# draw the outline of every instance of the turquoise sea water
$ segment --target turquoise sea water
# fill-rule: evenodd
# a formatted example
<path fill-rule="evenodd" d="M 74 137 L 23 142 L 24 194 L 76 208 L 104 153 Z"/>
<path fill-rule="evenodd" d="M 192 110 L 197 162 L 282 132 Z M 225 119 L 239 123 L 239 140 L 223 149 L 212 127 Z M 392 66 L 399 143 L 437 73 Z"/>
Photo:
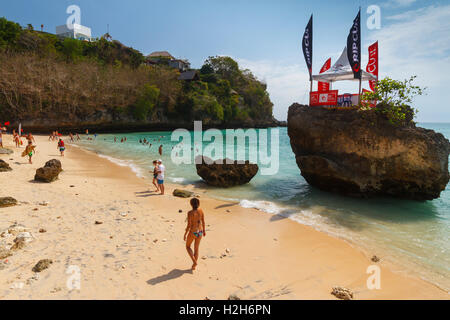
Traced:
<path fill-rule="evenodd" d="M 450 186 L 443 192 L 440 198 L 432 201 L 420 202 L 387 198 L 359 199 L 345 197 L 320 191 L 308 185 L 300 174 L 289 141 L 286 128 L 279 128 L 279 173 L 265 176 L 259 173 L 248 185 L 227 189 L 209 188 L 208 194 L 217 198 L 238 201 L 242 207 L 254 207 L 273 214 L 271 220 L 289 218 L 346 240 L 370 254 L 374 253 L 401 267 L 398 271 L 419 275 L 446 290 L 450 291 Z M 171 141 L 171 132 L 154 132 L 150 133 L 114 134 L 99 135 L 92 141 L 88 141 L 84 135 L 78 145 L 94 151 L 121 165 L 130 166 L 139 176 L 151 179 L 150 173 L 152 160 L 161 158 L 166 164 L 166 181 L 173 183 L 206 187 L 197 175 L 194 165 L 175 165 L 171 160 L 170 154 L 173 147 L 179 143 Z M 450 140 L 450 124 L 438 124 L 424 123 L 419 125 L 440 132 Z M 140 144 L 139 139 L 149 139 L 152 146 Z M 159 156 L 157 148 L 163 143 L 163 157 Z M 127 143 L 120 143 L 121 137 L 127 137 Z M 246 145 L 239 147 L 247 150 L 252 146 Z M 193 148 L 197 149 L 198 145 L 193 144 Z M 116 144 L 112 139 L 118 138 Z"/>

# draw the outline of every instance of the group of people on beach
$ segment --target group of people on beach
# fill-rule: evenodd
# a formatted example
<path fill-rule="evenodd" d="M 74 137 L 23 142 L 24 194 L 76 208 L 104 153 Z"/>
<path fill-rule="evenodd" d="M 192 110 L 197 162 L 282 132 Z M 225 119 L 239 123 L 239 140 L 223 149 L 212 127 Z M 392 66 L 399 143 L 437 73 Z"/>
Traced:
<path fill-rule="evenodd" d="M 187 252 L 193 263 L 192 266 L 192 270 L 196 269 L 198 262 L 199 252 L 199 248 L 201 240 L 206 235 L 204 213 L 200 206 L 200 202 L 198 198 L 191 198 L 190 203 L 192 208 L 187 215 L 187 224 L 183 239 L 185 242 Z M 12 138 L 18 148 L 23 144 L 21 138 L 25 138 L 27 142 L 25 149 L 22 153 L 22 156 L 28 156 L 29 163 L 32 164 L 32 157 L 36 152 L 36 148 L 34 136 L 30 133 L 22 135 L 13 130 Z M 153 180 L 152 182 L 156 189 L 156 192 L 160 192 L 163 196 L 165 191 L 164 181 L 166 169 L 161 159 L 153 161 L 153 170 L 149 172 L 153 173 Z M 63 158 L 65 150 L 65 143 L 58 131 L 53 131 L 49 137 L 49 141 L 57 141 L 57 147 Z M 81 140 L 78 134 L 69 133 L 70 142 L 75 142 L 75 136 L 77 140 Z M 149 140 L 145 139 L 138 141 L 142 144 L 152 146 Z M 2 130 L 0 130 L 0 147 L 3 147 L 3 139 Z M 158 149 L 159 154 L 162 155 L 162 151 L 163 145 L 161 144 Z M 120 142 L 126 142 L 127 137 L 123 137 Z M 116 142 L 116 137 L 114 137 L 114 142 Z M 86 129 L 86 134 L 89 134 Z M 192 244 L 195 247 L 192 249 Z"/>

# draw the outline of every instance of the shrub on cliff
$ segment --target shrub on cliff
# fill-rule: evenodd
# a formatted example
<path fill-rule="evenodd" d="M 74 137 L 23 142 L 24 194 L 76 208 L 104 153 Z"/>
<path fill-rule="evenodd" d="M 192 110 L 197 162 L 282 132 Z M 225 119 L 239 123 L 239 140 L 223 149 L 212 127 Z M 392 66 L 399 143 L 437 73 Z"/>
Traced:
<path fill-rule="evenodd" d="M 185 81 L 177 80 L 180 74 L 178 70 L 162 64 L 149 66 L 145 64 L 142 53 L 115 40 L 109 41 L 110 37 L 103 37 L 90 42 L 59 37 L 53 34 L 22 27 L 16 23 L 0 18 L 0 117 L 13 121 L 33 119 L 43 119 L 85 121 L 90 120 L 100 121 L 103 116 L 111 115 L 115 121 L 129 120 L 133 118 L 140 121 L 167 120 L 187 121 L 202 120 L 213 123 L 253 120 L 272 120 L 272 106 L 265 85 L 259 81 L 247 70 L 240 70 L 237 62 L 229 57 L 210 57 L 199 72 L 201 81 Z"/>
<path fill-rule="evenodd" d="M 394 80 L 388 77 L 378 81 L 375 92 L 367 92 L 362 95 L 362 101 L 368 101 L 362 103 L 362 108 L 369 108 L 370 103 L 373 101 L 377 101 L 376 112 L 385 116 L 392 124 L 401 125 L 406 125 L 412 122 L 417 111 L 408 105 L 412 102 L 414 97 L 424 93 L 425 89 L 412 84 L 416 77 L 411 75 L 410 79 L 406 79 L 403 81 Z"/>

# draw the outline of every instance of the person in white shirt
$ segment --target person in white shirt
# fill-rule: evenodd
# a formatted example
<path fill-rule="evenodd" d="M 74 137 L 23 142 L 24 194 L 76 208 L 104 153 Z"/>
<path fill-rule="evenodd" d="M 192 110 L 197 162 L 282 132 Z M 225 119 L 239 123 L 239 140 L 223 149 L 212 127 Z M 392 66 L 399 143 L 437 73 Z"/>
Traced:
<path fill-rule="evenodd" d="M 164 195 L 164 181 L 165 167 L 162 163 L 162 160 L 158 160 L 157 175 L 157 182 L 162 195 Z"/>

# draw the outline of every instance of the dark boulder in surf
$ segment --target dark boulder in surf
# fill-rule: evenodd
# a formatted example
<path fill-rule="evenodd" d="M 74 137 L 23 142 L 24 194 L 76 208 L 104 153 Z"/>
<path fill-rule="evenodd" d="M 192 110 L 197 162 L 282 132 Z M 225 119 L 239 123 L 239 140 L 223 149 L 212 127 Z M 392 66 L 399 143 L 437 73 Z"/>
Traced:
<path fill-rule="evenodd" d="M 241 163 L 227 159 L 216 160 L 215 162 L 207 157 L 197 157 L 196 164 L 197 173 L 208 185 L 226 188 L 245 184 L 250 182 L 253 177 L 257 174 L 259 168 L 257 164 L 253 164 L 248 161 Z"/>
<path fill-rule="evenodd" d="M 323 190 L 355 196 L 385 195 L 418 200 L 431 200 L 439 197 L 449 181 L 448 158 L 450 151 L 450 143 L 442 134 L 416 126 L 412 123 L 400 125 L 393 125 L 380 114 L 373 111 L 347 110 L 328 109 L 324 107 L 311 107 L 294 103 L 288 110 L 288 130 L 291 146 L 302 175 L 308 183 Z"/>
<path fill-rule="evenodd" d="M 48 183 L 52 182 L 58 179 L 59 174 L 62 170 L 61 162 L 59 160 L 53 159 L 47 162 L 46 162 L 45 166 L 36 170 L 36 174 L 35 175 L 34 180 Z"/>

